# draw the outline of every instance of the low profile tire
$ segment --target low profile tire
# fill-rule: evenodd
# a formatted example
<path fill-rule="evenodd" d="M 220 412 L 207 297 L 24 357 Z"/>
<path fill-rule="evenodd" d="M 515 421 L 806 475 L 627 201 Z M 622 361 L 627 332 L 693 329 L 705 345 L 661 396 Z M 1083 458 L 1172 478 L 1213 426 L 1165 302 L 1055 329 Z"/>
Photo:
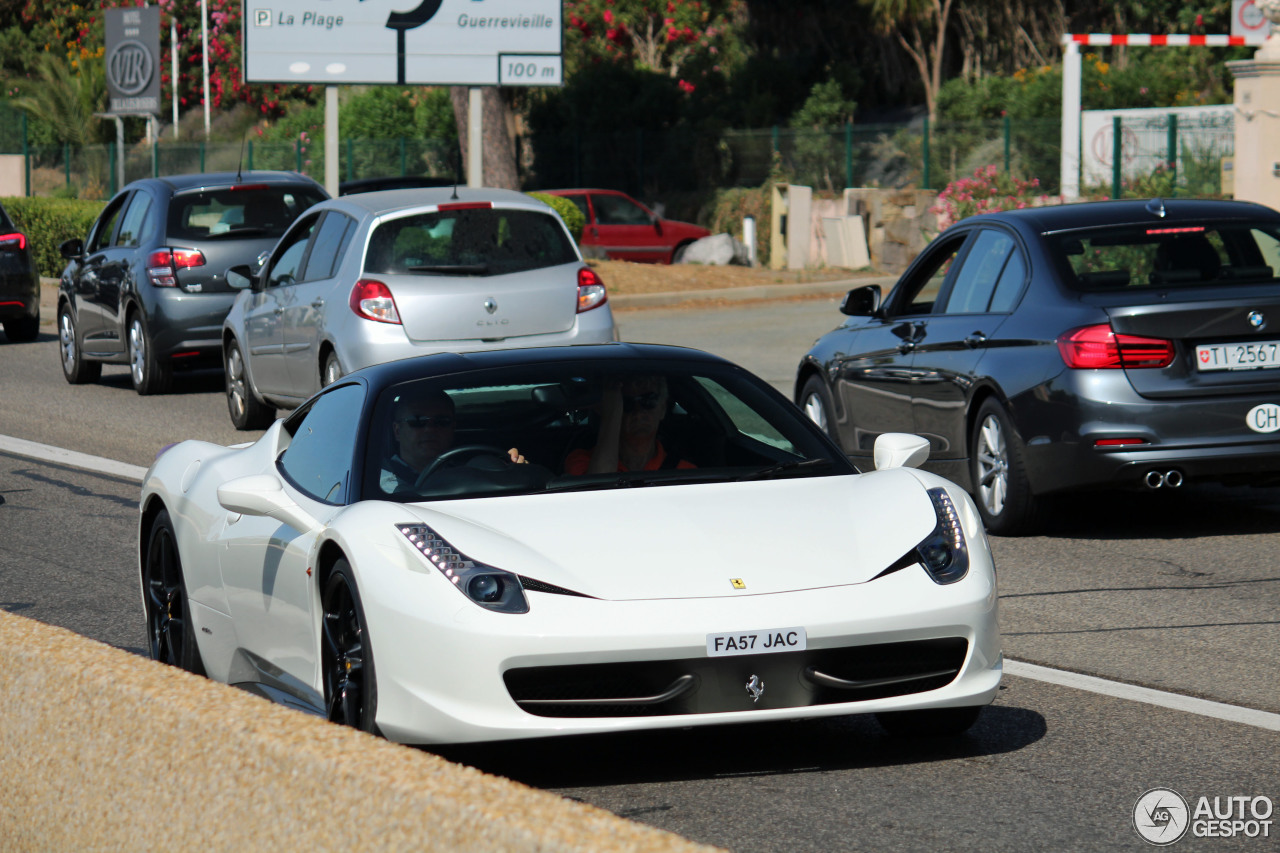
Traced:
<path fill-rule="evenodd" d="M 802 388 L 800 399 L 800 405 L 806 416 L 838 444 L 839 440 L 835 430 L 833 407 L 830 396 L 825 384 L 819 376 L 815 375 L 809 377 Z"/>
<path fill-rule="evenodd" d="M 84 360 L 74 317 L 68 305 L 64 304 L 59 308 L 58 319 L 59 349 L 60 360 L 65 379 L 71 384 L 84 384 L 97 381 L 101 374 L 102 366 L 100 362 Z"/>
<path fill-rule="evenodd" d="M 190 613 L 190 605 L 174 531 L 168 512 L 163 510 L 151 525 L 143 569 L 143 575 L 150 656 L 156 660 L 201 675 L 206 675 Z"/>
<path fill-rule="evenodd" d="M 378 734 L 376 725 L 377 687 L 373 655 L 366 628 L 367 624 L 359 595 L 349 563 L 341 558 L 335 564 L 325 584 L 322 596 L 322 629 L 321 644 L 325 707 L 328 720 L 373 734 Z"/>
<path fill-rule="evenodd" d="M 964 733 L 976 722 L 984 706 L 944 708 L 881 713 L 875 715 L 878 722 L 888 733 L 896 737 L 926 738 L 933 737 L 953 737 Z"/>
<path fill-rule="evenodd" d="M 160 362 L 156 357 L 152 340 L 148 334 L 145 322 L 140 312 L 135 312 L 130 315 L 127 330 L 127 342 L 129 363 L 132 382 L 135 390 L 140 395 L 146 396 L 163 393 L 169 389 L 172 377 L 172 366 Z"/>
<path fill-rule="evenodd" d="M 35 317 L 23 317 L 4 321 L 3 326 L 6 335 L 11 343 L 29 343 L 35 341 L 39 334 L 39 316 Z"/>
<path fill-rule="evenodd" d="M 1031 532 L 1041 521 L 1043 501 L 1033 494 L 1027 475 L 1020 442 L 1005 409 L 992 397 L 981 404 L 975 421 L 970 450 L 971 470 L 975 501 L 988 531 L 997 535 L 1016 535 Z"/>
<path fill-rule="evenodd" d="M 274 420 L 276 412 L 274 408 L 258 400 L 254 394 L 250 384 L 244 359 L 238 343 L 233 340 L 226 346 L 224 362 L 225 389 L 230 419 L 237 430 L 256 430 L 268 428 Z"/>
<path fill-rule="evenodd" d="M 334 383 L 344 375 L 343 371 L 335 352 L 329 352 L 326 357 L 321 374 L 321 388 L 326 387 Z"/>

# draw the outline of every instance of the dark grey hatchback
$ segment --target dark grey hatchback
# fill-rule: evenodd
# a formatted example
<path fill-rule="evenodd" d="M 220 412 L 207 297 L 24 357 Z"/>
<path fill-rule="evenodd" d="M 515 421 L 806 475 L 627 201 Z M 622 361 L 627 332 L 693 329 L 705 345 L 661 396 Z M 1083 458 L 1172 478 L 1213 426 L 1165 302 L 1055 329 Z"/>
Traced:
<path fill-rule="evenodd" d="M 240 264 L 256 265 L 258 256 L 272 248 L 295 218 L 313 204 L 329 197 L 321 185 L 302 174 L 287 172 L 204 173 L 133 181 L 109 201 L 84 240 L 68 240 L 59 249 L 68 262 L 61 278 L 57 312 L 61 362 L 66 379 L 74 385 L 98 380 L 103 362 L 129 364 L 134 388 L 141 394 L 161 393 L 168 388 L 175 367 L 221 364 L 221 326 L 238 292 L 225 282 L 225 269 Z"/>
<path fill-rule="evenodd" d="M 1156 199 L 1059 205 L 969 217 L 939 235 L 910 267 L 882 303 L 877 285 L 851 290 L 840 308 L 850 319 L 818 340 L 799 365 L 794 398 L 856 460 L 870 457 L 877 434 L 913 431 L 931 442 L 927 467 L 969 488 L 993 534 L 1026 533 L 1043 520 L 1047 495 L 1106 486 L 1172 490 L 1196 479 L 1265 486 L 1280 480 L 1280 212 L 1246 202 Z"/>

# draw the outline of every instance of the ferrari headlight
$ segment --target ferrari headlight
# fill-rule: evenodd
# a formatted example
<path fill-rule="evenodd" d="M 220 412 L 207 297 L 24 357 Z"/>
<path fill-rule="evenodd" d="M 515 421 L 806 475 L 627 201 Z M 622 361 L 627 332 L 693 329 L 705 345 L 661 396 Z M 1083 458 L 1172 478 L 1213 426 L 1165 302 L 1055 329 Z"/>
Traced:
<path fill-rule="evenodd" d="M 519 578 L 516 574 L 479 563 L 462 554 L 429 527 L 421 524 L 401 524 L 396 527 L 424 557 L 470 600 L 487 609 L 508 613 L 527 613 L 530 609 Z"/>
<path fill-rule="evenodd" d="M 949 584 L 962 579 L 967 573 L 969 566 L 969 556 L 967 544 L 958 513 L 951 499 L 944 488 L 930 488 L 927 492 L 934 506 L 937 517 L 937 525 L 932 533 L 915 548 L 921 563 L 932 579 L 939 584 Z"/>

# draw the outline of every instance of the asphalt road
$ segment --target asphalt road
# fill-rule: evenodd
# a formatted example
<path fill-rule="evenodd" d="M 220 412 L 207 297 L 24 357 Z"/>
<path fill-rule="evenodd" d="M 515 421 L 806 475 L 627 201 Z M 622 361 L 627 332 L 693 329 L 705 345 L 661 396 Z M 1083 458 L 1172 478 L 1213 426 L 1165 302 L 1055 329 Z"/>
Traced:
<path fill-rule="evenodd" d="M 1008 674 L 1001 694 L 968 736 L 946 744 L 889 739 L 870 718 L 443 749 L 444 755 L 703 841 L 743 851 L 974 849 L 1106 849 L 1146 847 L 1130 824 L 1136 799 L 1152 787 L 1167 786 L 1187 797 L 1280 796 L 1280 732 Z M 1274 555 L 1280 529 L 1280 491 L 1194 487 L 1173 495 L 1108 494 L 1065 503 L 1052 527 L 1040 536 L 992 541 L 999 571 L 1005 653 L 1009 658 L 1277 714 L 1280 707 L 1280 575 Z M 139 653 L 145 642 L 136 576 L 136 483 L 0 452 L 0 606 Z M 256 436 L 231 430 L 217 373 L 188 377 L 174 396 L 138 398 L 121 368 L 108 368 L 101 384 L 74 388 L 63 382 L 52 337 L 27 346 L 0 344 L 0 433 L 146 467 L 164 444 L 191 436 L 230 444 Z M 660 310 L 618 312 L 624 339 L 690 344 L 727 355 L 788 391 L 795 362 L 811 341 L 840 320 L 832 300 L 759 304 L 700 312 Z M 1275 850 L 1275 831 L 1268 839 L 1183 838 L 1178 848 Z"/>

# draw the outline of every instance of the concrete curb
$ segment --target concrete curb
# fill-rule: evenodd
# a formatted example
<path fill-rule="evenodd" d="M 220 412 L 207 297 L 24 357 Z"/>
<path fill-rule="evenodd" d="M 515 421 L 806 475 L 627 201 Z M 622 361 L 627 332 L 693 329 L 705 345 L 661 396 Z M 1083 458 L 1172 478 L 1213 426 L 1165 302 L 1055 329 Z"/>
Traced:
<path fill-rule="evenodd" d="M 751 301 L 801 297 L 841 296 L 852 288 L 868 284 L 879 284 L 885 293 L 898 279 L 893 276 L 868 276 L 856 278 L 810 283 L 759 285 L 742 287 L 706 289 L 643 294 L 610 295 L 609 300 L 618 309 L 637 308 L 673 307 L 688 303 L 721 300 L 734 301 Z"/>
<path fill-rule="evenodd" d="M 0 675 L 0 846 L 7 850 L 282 850 L 545 851 L 691 853 L 714 850 L 663 831 L 628 821 L 603 810 L 528 787 L 271 704 L 265 700 L 42 623 L 0 611 L 0 644 L 11 656 Z"/>

